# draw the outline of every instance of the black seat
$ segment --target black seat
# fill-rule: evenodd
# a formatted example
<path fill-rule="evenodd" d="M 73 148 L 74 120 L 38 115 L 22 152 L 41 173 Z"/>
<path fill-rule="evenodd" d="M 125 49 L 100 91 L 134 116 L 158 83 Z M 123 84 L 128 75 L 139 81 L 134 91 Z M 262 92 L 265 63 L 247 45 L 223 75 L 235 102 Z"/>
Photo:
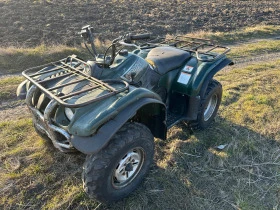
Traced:
<path fill-rule="evenodd" d="M 151 64 L 155 66 L 156 68 L 155 70 L 160 74 L 162 75 L 166 73 L 171 70 L 175 69 L 181 66 L 187 59 L 191 57 L 190 53 L 173 47 L 169 47 L 168 46 L 164 47 L 157 47 L 152 49 L 148 54 L 146 60 Z"/>

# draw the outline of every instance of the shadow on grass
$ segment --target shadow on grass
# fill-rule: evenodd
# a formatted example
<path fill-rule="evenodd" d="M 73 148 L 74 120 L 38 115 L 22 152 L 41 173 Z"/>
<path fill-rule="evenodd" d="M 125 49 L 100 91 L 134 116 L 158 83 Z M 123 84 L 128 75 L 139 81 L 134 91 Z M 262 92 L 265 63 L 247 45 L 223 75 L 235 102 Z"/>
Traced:
<path fill-rule="evenodd" d="M 279 195 L 279 175 L 280 155 L 279 142 L 275 139 L 260 134 L 240 125 L 233 124 L 223 119 L 219 118 L 211 127 L 203 131 L 189 132 L 183 123 L 171 129 L 169 136 L 166 142 L 158 141 L 156 152 L 157 156 L 155 165 L 141 187 L 128 198 L 114 206 L 114 208 L 121 209 L 270 209 L 277 208 Z M 226 145 L 222 151 L 216 147 L 220 145 Z"/>

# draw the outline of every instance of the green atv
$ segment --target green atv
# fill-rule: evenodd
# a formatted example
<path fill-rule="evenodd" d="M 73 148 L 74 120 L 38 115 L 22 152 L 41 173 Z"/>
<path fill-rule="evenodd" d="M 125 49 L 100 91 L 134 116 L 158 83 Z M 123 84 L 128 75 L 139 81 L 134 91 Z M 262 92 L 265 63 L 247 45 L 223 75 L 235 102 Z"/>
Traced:
<path fill-rule="evenodd" d="M 97 54 L 94 44 L 93 28 L 87 26 L 82 28 L 81 33 L 86 47 L 93 56 L 94 60 L 85 61 L 73 55 L 59 61 L 26 70 L 22 74 L 27 80 L 20 84 L 16 94 L 21 98 L 25 98 L 27 105 L 32 114 L 34 126 L 38 134 L 52 142 L 54 146 L 63 152 L 81 152 L 87 155 L 83 168 L 83 173 L 82 177 L 85 191 L 91 196 L 103 202 L 112 202 L 123 198 L 135 190 L 143 179 L 153 161 L 154 149 L 154 137 L 166 140 L 167 129 L 184 120 L 193 129 L 203 129 L 210 125 L 218 111 L 222 95 L 222 85 L 212 77 L 225 66 L 234 64 L 225 55 L 231 49 L 227 47 L 216 45 L 208 40 L 179 36 L 168 39 L 159 37 L 152 39 L 149 34 L 141 34 L 137 35 L 127 34 L 114 40 L 104 54 Z"/>

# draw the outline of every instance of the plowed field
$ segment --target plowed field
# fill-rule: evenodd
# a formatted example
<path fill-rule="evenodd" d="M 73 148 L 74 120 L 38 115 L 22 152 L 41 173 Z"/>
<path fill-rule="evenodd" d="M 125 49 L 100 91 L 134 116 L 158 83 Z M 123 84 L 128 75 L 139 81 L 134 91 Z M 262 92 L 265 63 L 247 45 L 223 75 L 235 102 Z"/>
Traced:
<path fill-rule="evenodd" d="M 42 43 L 49 44 L 63 44 L 72 45 L 79 42 L 79 36 L 76 34 L 80 29 L 84 25 L 90 24 L 95 28 L 96 36 L 106 38 L 112 38 L 129 31 L 141 32 L 146 30 L 158 35 L 193 32 L 201 30 L 210 31 L 231 31 L 246 26 L 251 26 L 262 23 L 280 25 L 280 1 L 266 0 L 268 1 L 250 0 L 228 0 L 224 1 L 216 0 L 212 1 L 198 0 L 174 0 L 170 1 L 154 0 L 128 0 L 124 1 L 108 0 L 103 1 L 91 0 L 0 0 L 0 46 L 20 46 L 31 47 Z"/>

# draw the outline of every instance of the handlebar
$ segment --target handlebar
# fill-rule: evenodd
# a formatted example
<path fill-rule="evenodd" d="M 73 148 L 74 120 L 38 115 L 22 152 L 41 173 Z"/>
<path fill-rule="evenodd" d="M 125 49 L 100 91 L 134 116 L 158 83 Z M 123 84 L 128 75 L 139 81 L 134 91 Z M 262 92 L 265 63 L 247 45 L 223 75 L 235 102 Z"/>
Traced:
<path fill-rule="evenodd" d="M 131 43 L 131 41 L 135 40 L 139 40 L 150 39 L 150 35 L 151 36 L 149 33 L 141 34 L 133 35 L 129 33 L 130 34 L 126 34 L 124 37 L 123 41 L 127 43 Z"/>
<path fill-rule="evenodd" d="M 124 41 L 120 40 L 122 41 L 117 42 L 120 44 L 128 47 L 134 47 L 138 49 L 140 49 L 140 46 L 136 45 L 137 44 L 128 43 Z"/>
<path fill-rule="evenodd" d="M 140 46 L 137 45 L 131 42 L 134 40 L 139 40 L 150 39 L 151 35 L 151 34 L 148 33 L 142 34 L 133 35 L 129 33 L 122 37 L 120 37 L 114 40 L 113 43 L 116 43 L 117 42 L 122 45 L 130 47 L 134 47 L 138 49 L 140 49 Z"/>
<path fill-rule="evenodd" d="M 145 34 L 141 34 L 133 35 L 130 34 L 130 39 L 133 40 L 137 40 L 150 39 L 151 35 L 152 34 L 146 33 Z"/>
<path fill-rule="evenodd" d="M 108 50 L 108 49 L 112 47 L 112 58 L 110 62 L 110 64 L 112 63 L 114 58 L 116 55 L 116 46 L 117 42 L 118 44 L 130 47 L 134 47 L 138 49 L 141 47 L 131 41 L 136 40 L 142 40 L 149 39 L 151 38 L 151 34 L 147 33 L 141 34 L 133 34 L 129 33 L 127 34 L 119 37 L 113 40 L 113 41 L 111 45 L 106 51 L 104 55 L 104 61 Z M 94 33 L 93 27 L 92 27 L 89 25 L 85 26 L 84 26 L 79 34 L 83 37 L 85 46 L 90 53 L 94 58 L 97 58 L 98 54 L 95 48 L 94 44 L 94 40 L 93 31 Z M 88 44 L 92 45 L 91 46 L 91 51 L 87 45 Z"/>
<path fill-rule="evenodd" d="M 86 48 L 88 49 L 90 53 L 93 57 L 97 56 L 97 52 L 94 45 L 94 39 L 93 34 L 94 28 L 89 25 L 87 25 L 82 28 L 81 32 L 77 33 L 80 34 L 82 38 L 83 37 Z M 86 43 L 90 44 L 92 49 L 93 53 L 91 52 L 86 44 Z"/>

